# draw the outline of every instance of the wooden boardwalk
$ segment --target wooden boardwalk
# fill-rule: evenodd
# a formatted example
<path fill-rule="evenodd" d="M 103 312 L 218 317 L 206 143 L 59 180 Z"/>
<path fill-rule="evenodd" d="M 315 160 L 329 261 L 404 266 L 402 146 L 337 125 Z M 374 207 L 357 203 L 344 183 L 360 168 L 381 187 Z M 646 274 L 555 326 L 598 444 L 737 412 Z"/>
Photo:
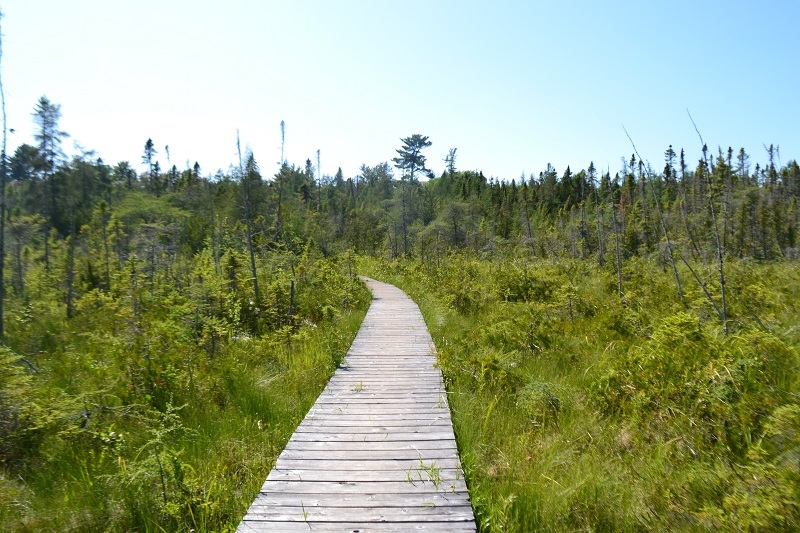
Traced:
<path fill-rule="evenodd" d="M 375 298 L 343 363 L 291 438 L 239 527 L 237 532 L 266 531 L 475 531 L 476 526 L 456 447 L 446 395 L 440 370 L 436 366 L 435 348 L 417 305 L 396 287 L 365 278 Z"/>

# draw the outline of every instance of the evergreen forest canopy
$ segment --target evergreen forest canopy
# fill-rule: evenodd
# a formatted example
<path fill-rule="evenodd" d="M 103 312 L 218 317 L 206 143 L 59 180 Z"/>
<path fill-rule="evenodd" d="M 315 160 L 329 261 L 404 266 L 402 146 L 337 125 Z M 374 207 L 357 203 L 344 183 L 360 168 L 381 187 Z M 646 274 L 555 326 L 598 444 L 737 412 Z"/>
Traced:
<path fill-rule="evenodd" d="M 797 199 L 800 194 L 800 168 L 795 160 L 778 167 L 779 149 L 771 145 L 766 150 L 766 162 L 753 165 L 743 148 L 712 151 L 703 145 L 703 158 L 693 163 L 669 146 L 660 172 L 634 154 L 621 160 L 621 171 L 601 173 L 591 161 L 585 169 L 558 171 L 550 165 L 539 174 L 508 181 L 486 179 L 480 171 L 457 171 L 455 147 L 449 151 L 443 175 L 436 177 L 425 166 L 428 137 L 416 134 L 404 139 L 393 166 L 383 162 L 371 167 L 363 164 L 357 177 L 320 176 L 309 158 L 302 167 L 283 161 L 275 175 L 264 177 L 253 154 L 246 150 L 228 172 L 203 177 L 199 165 L 179 170 L 176 165 L 161 167 L 155 142 L 147 138 L 141 160 L 147 170 L 138 174 L 129 160 L 111 166 L 87 151 L 66 161 L 59 145 L 69 134 L 59 130 L 60 107 L 42 96 L 33 113 L 37 129 L 35 145 L 22 144 L 9 159 L 8 218 L 13 227 L 32 224 L 28 237 L 13 235 L 20 252 L 31 239 L 39 239 L 48 253 L 48 240 L 40 236 L 78 239 L 102 218 L 113 219 L 118 232 L 154 223 L 153 236 L 170 223 L 183 226 L 163 240 L 173 246 L 186 245 L 194 254 L 209 246 L 217 258 L 224 224 L 250 224 L 255 248 L 283 247 L 296 252 L 312 241 L 326 255 L 349 249 L 359 253 L 431 257 L 456 249 L 485 251 L 524 245 L 535 257 L 561 253 L 605 264 L 616 251 L 615 236 L 623 258 L 639 255 L 663 255 L 665 236 L 675 242 L 675 256 L 697 260 L 713 250 L 718 232 L 724 252 L 734 257 L 766 260 L 797 257 Z M 154 212 L 135 216 L 124 209 L 133 197 L 155 199 Z M 22 259 L 11 252 L 16 275 L 25 271 Z M 45 252 L 44 261 L 49 268 L 50 254 Z"/>
<path fill-rule="evenodd" d="M 458 171 L 456 147 L 450 150 L 440 177 L 426 168 L 426 135 L 404 137 L 393 161 L 361 166 L 358 176 L 322 176 L 310 158 L 301 166 L 283 160 L 275 173 L 264 171 L 248 148 L 227 171 L 205 176 L 198 164 L 179 170 L 150 138 L 144 144 L 141 173 L 130 160 L 108 164 L 88 150 L 67 160 L 61 148 L 60 107 L 42 96 L 32 113 L 37 132 L 32 143 L 19 146 L 5 165 L 3 344 L 0 353 L 0 521 L 4 529 L 216 530 L 235 527 L 281 449 L 345 353 L 370 299 L 356 272 L 393 280 L 421 302 L 441 355 L 457 432 L 476 511 L 483 530 L 692 528 L 731 526 L 746 518 L 753 529 L 779 529 L 800 519 L 797 468 L 787 466 L 800 449 L 800 407 L 797 403 L 797 244 L 800 168 L 794 159 L 781 166 L 777 147 L 767 147 L 764 162 L 753 164 L 745 150 L 703 148 L 700 161 L 688 161 L 669 145 L 657 170 L 634 154 L 622 159 L 620 171 L 547 167 L 540 174 L 509 181 L 486 178 L 480 171 Z M 560 451 L 570 456 L 552 467 L 534 457 Z M 581 344 L 586 331 L 598 338 L 594 348 Z"/>

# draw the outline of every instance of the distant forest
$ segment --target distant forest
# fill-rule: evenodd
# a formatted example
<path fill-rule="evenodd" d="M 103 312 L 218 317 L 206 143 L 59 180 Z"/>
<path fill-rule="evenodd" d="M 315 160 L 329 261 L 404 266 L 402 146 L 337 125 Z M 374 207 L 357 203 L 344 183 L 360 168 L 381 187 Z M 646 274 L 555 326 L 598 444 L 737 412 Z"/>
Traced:
<path fill-rule="evenodd" d="M 143 143 L 142 173 L 129 160 L 110 165 L 88 151 L 67 160 L 60 147 L 67 134 L 59 129 L 60 107 L 42 96 L 34 110 L 35 144 L 21 144 L 8 161 L 5 216 L 8 296 L 25 300 L 30 290 L 25 281 L 27 272 L 39 264 L 64 284 L 63 298 L 67 315 L 71 315 L 76 301 L 88 291 L 111 288 L 113 275 L 133 259 L 151 281 L 160 275 L 180 284 L 175 260 L 208 250 L 217 269 L 228 250 L 245 253 L 255 281 L 255 256 L 275 248 L 297 254 L 310 244 L 326 256 L 349 250 L 358 254 L 417 257 L 430 262 L 455 249 L 491 254 L 522 247 L 530 257 L 564 256 L 618 264 L 633 256 L 652 256 L 664 264 L 690 263 L 728 256 L 761 260 L 798 257 L 798 199 L 800 195 L 800 167 L 795 159 L 779 167 L 779 149 L 771 145 L 766 150 L 766 162 L 753 164 L 744 149 L 710 149 L 704 144 L 700 161 L 686 161 L 683 150 L 666 149 L 661 171 L 634 155 L 621 159 L 620 171 L 601 173 L 592 162 L 582 170 L 546 168 L 538 174 L 512 180 L 488 179 L 479 171 L 457 169 L 457 148 L 449 149 L 445 171 L 438 177 L 426 168 L 425 150 L 432 142 L 418 133 L 402 139 L 395 160 L 361 167 L 359 175 L 346 178 L 340 169 L 333 177 L 319 175 L 319 155 L 300 166 L 284 161 L 274 174 L 261 170 L 255 155 L 235 138 L 240 157 L 224 172 L 205 176 L 198 164 L 184 169 L 161 164 L 164 155 L 169 160 L 168 145 L 161 155 L 152 138 Z M 54 249 L 66 255 L 66 262 L 53 259 Z"/>
<path fill-rule="evenodd" d="M 751 164 L 751 156 L 743 150 L 704 147 L 700 161 L 686 161 L 683 151 L 669 146 L 657 168 L 633 155 L 622 158 L 619 171 L 601 173 L 592 162 L 580 170 L 547 168 L 538 174 L 512 180 L 488 179 L 479 171 L 457 169 L 457 148 L 450 149 L 444 173 L 437 177 L 426 168 L 427 136 L 405 137 L 394 161 L 362 166 L 358 176 L 320 176 L 318 158 L 299 166 L 285 161 L 274 173 L 261 168 L 254 153 L 245 148 L 227 171 L 205 176 L 198 164 L 182 169 L 162 162 L 169 159 L 168 145 L 161 151 L 151 138 L 143 142 L 143 172 L 135 171 L 138 162 L 123 161 L 110 165 L 89 151 L 65 160 L 60 145 L 66 134 L 59 129 L 60 107 L 42 96 L 35 109 L 36 143 L 20 145 L 8 161 L 7 214 L 11 287 L 15 296 L 25 296 L 25 271 L 36 262 L 51 268 L 50 242 L 70 239 L 73 272 L 62 274 L 74 280 L 70 292 L 78 296 L 87 290 L 109 286 L 111 271 L 135 254 L 155 276 L 173 263 L 177 254 L 195 254 L 208 247 L 217 263 L 226 249 L 247 246 L 256 251 L 279 247 L 298 252 L 311 241 L 326 255 L 349 249 L 362 254 L 412 255 L 431 260 L 455 248 L 489 252 L 521 246 L 534 256 L 565 255 L 577 258 L 593 258 L 602 266 L 619 252 L 622 259 L 637 255 L 673 256 L 696 260 L 717 253 L 716 236 L 723 251 L 732 256 L 764 260 L 796 257 L 800 168 L 794 159 L 779 167 L 779 148 L 768 146 L 763 163 Z"/>

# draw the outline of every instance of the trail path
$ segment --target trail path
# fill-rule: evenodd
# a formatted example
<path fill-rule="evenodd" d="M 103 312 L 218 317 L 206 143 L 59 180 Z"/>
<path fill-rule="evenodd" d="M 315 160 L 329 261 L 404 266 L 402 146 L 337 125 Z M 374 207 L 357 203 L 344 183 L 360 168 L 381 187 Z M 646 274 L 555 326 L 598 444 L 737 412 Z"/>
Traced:
<path fill-rule="evenodd" d="M 375 298 L 344 361 L 290 440 L 236 532 L 271 531 L 476 531 L 476 526 L 456 447 L 446 395 L 440 370 L 436 366 L 435 347 L 417 305 L 395 286 L 364 278 Z"/>

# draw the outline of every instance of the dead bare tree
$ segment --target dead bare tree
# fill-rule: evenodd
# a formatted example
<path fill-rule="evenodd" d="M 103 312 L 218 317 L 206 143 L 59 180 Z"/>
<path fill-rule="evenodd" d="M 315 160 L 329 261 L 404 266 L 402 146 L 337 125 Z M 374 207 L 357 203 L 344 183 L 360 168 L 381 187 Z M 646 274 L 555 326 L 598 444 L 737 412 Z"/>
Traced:
<path fill-rule="evenodd" d="M 650 186 L 650 188 L 655 204 L 658 215 L 660 225 L 663 232 L 666 243 L 670 261 L 676 281 L 678 295 L 682 302 L 684 298 L 682 291 L 682 286 L 678 270 L 677 269 L 673 250 L 658 198 L 653 182 L 652 174 L 649 165 L 645 165 L 646 171 L 646 179 Z M 642 160 L 634 143 L 626 129 L 622 126 L 637 156 L 641 162 Z"/>
<path fill-rule="evenodd" d="M 598 240 L 598 258 L 599 266 L 602 267 L 605 265 L 604 249 L 602 229 L 602 223 L 603 213 L 599 201 L 598 188 L 595 184 L 595 177 L 596 171 L 593 162 L 591 162 L 589 168 L 589 176 L 590 182 L 594 191 L 595 212 Z"/>
<path fill-rule="evenodd" d="M 321 213 L 321 193 L 322 183 L 321 166 L 320 153 L 320 149 L 317 149 L 316 153 L 317 165 L 317 192 L 318 194 L 317 211 Z"/>
<path fill-rule="evenodd" d="M 720 318 L 724 326 L 724 333 L 727 338 L 729 333 L 729 329 L 727 317 L 727 307 L 725 287 L 724 266 L 724 253 L 720 237 L 716 213 L 714 206 L 714 198 L 711 177 L 711 167 L 708 162 L 707 147 L 688 109 L 687 113 L 701 141 L 703 156 L 707 170 L 706 178 L 707 182 L 709 208 L 712 216 L 712 220 L 715 239 L 718 271 L 721 294 L 721 303 Z"/>
<path fill-rule="evenodd" d="M 687 205 L 688 199 L 686 183 L 686 167 L 684 151 L 685 150 L 681 149 L 680 157 L 681 184 L 680 189 L 681 195 L 680 208 L 683 222 L 692 255 L 695 260 L 700 257 L 700 252 L 695 239 L 689 222 Z"/>
<path fill-rule="evenodd" d="M 612 210 L 614 229 L 614 233 L 616 257 L 616 263 L 618 283 L 618 294 L 621 299 L 623 296 L 623 289 L 621 267 L 621 258 L 619 238 L 619 225 L 617 215 L 617 207 L 615 201 L 613 188 L 610 195 L 612 206 Z"/>

